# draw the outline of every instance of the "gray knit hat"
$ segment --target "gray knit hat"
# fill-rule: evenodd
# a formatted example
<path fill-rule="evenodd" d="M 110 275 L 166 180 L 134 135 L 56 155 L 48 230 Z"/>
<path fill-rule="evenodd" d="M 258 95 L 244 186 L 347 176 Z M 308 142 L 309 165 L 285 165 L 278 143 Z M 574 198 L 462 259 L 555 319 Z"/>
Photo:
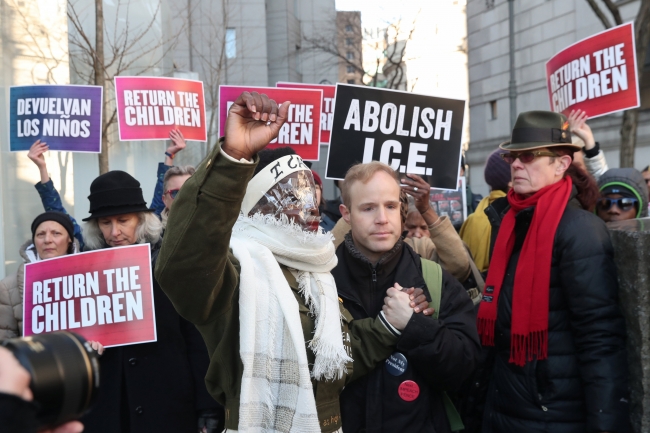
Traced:
<path fill-rule="evenodd" d="M 637 170 L 633 168 L 615 168 L 607 171 L 599 178 L 598 182 L 599 190 L 602 192 L 616 186 L 627 189 L 632 192 L 639 201 L 640 205 L 636 218 L 648 217 L 648 190 L 647 185 L 641 173 Z"/>

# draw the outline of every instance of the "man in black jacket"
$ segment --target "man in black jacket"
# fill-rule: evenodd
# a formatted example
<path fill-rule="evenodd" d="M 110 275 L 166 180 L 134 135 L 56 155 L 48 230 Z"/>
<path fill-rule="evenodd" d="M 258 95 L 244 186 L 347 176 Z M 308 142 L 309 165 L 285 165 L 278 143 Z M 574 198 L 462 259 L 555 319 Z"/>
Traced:
<path fill-rule="evenodd" d="M 386 362 L 358 381 L 346 386 L 341 396 L 343 429 L 346 433 L 367 432 L 391 432 L 404 431 L 442 433 L 451 431 L 443 401 L 443 392 L 452 390 L 468 376 L 476 365 L 480 348 L 472 303 L 464 289 L 456 279 L 443 270 L 439 319 L 418 314 L 413 316 L 399 336 L 396 351 Z M 351 226 L 351 230 L 337 250 L 338 266 L 332 271 L 341 301 L 355 319 L 377 316 L 381 310 L 387 293 L 389 297 L 403 287 L 426 287 L 423 275 L 421 258 L 403 240 L 403 217 L 400 199 L 400 184 L 396 174 L 388 165 L 377 162 L 353 166 L 346 176 L 342 192 L 343 203 L 340 208 L 343 217 Z"/>
<path fill-rule="evenodd" d="M 513 188 L 506 198 L 497 199 L 486 210 L 496 237 L 484 293 L 478 315 L 478 330 L 488 355 L 483 377 L 474 383 L 477 390 L 489 383 L 481 432 L 586 433 L 609 432 L 623 433 L 629 431 L 627 384 L 627 364 L 625 350 L 625 323 L 618 307 L 617 275 L 610 238 L 604 223 L 592 212 L 596 197 L 593 182 L 587 173 L 572 164 L 572 153 L 581 149 L 572 143 L 565 116 L 557 113 L 534 111 L 520 114 L 512 133 L 512 141 L 500 147 L 508 151 L 503 157 L 511 166 Z"/>

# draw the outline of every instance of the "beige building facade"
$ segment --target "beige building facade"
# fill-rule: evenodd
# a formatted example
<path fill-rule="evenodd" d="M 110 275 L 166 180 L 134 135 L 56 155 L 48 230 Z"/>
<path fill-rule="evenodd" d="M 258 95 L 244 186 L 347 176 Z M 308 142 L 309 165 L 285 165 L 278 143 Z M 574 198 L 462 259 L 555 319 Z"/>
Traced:
<path fill-rule="evenodd" d="M 471 142 L 466 156 L 470 169 L 469 177 L 473 191 L 484 195 L 489 192 L 483 176 L 484 164 L 487 157 L 499 144 L 510 138 L 509 63 L 509 38 L 508 1 L 468 0 L 467 11 L 471 132 Z M 573 43 L 604 30 L 602 23 L 596 16 L 586 0 L 526 0 L 514 2 L 514 49 L 517 113 L 534 110 L 550 110 L 545 78 L 545 63 L 555 54 Z M 597 139 L 605 153 L 609 167 L 619 167 L 620 128 L 623 114 L 617 113 L 588 121 Z M 650 163 L 650 115 L 643 110 L 639 117 L 635 163 L 637 169 L 641 169 Z M 640 0 L 617 1 L 624 22 L 634 21 L 640 4 Z"/>

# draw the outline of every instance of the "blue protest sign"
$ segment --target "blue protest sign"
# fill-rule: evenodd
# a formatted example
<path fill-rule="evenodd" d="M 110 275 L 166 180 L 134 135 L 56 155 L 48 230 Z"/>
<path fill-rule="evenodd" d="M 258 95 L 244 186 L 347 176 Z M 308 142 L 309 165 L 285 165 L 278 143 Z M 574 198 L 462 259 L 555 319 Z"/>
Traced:
<path fill-rule="evenodd" d="M 40 139 L 48 144 L 50 150 L 99 153 L 101 149 L 101 141 L 103 88 L 99 86 L 55 85 L 32 85 L 28 86 L 10 86 L 9 110 L 10 116 L 10 151 L 27 151 L 36 140 Z"/>

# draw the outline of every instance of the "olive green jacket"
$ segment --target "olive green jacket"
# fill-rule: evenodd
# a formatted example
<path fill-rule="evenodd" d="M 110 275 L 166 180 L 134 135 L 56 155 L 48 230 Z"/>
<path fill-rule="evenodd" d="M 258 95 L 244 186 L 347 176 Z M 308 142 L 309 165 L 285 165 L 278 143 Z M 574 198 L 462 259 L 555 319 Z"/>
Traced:
<path fill-rule="evenodd" d="M 226 407 L 226 429 L 238 429 L 241 381 L 243 368 L 239 353 L 239 263 L 228 248 L 232 229 L 237 219 L 248 182 L 253 174 L 256 164 L 237 163 L 224 156 L 218 144 L 198 167 L 196 172 L 184 185 L 176 198 L 170 215 L 155 271 L 157 281 L 173 303 L 179 314 L 196 325 L 204 339 L 210 355 L 210 365 L 205 379 L 208 390 L 215 399 Z M 377 318 L 354 320 L 340 303 L 343 318 L 342 335 L 346 348 L 354 360 L 348 367 L 347 377 L 334 381 L 312 381 L 319 420 L 323 432 L 333 432 L 341 427 L 339 395 L 345 384 L 367 373 L 392 353 L 397 339 Z M 287 268 L 282 268 L 298 302 L 305 345 L 311 338 L 316 325 L 298 289 L 295 279 Z M 307 348 L 308 362 L 313 366 L 314 354 Z"/>

